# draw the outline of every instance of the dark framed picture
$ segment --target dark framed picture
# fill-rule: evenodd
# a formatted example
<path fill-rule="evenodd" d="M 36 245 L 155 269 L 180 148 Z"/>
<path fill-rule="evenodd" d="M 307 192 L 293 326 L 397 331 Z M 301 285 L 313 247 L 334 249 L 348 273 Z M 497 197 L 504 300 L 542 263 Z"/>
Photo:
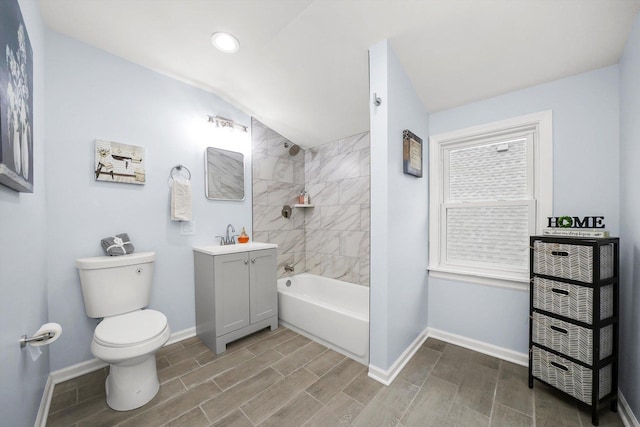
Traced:
<path fill-rule="evenodd" d="M 423 177 L 423 156 L 422 139 L 417 136 L 408 130 L 403 130 L 403 173 L 419 177 Z"/>
<path fill-rule="evenodd" d="M 0 183 L 14 190 L 21 192 L 33 192 L 33 53 L 19 5 L 17 0 L 2 0 L 0 6 L 0 68 Z"/>

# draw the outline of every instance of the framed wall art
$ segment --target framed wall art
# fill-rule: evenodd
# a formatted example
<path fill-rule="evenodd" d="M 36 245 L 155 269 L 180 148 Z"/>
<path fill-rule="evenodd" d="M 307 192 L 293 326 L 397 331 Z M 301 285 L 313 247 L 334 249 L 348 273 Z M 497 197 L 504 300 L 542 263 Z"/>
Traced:
<path fill-rule="evenodd" d="M 18 192 L 33 192 L 33 53 L 22 15 L 17 0 L 0 1 L 0 66 L 0 183 Z"/>
<path fill-rule="evenodd" d="M 95 165 L 94 172 L 96 181 L 102 181 L 135 184 L 145 184 L 145 151 L 143 147 L 100 140 L 95 140 Z"/>
<path fill-rule="evenodd" d="M 408 130 L 403 130 L 403 173 L 419 177 L 423 177 L 423 154 L 422 139 L 417 136 Z"/>

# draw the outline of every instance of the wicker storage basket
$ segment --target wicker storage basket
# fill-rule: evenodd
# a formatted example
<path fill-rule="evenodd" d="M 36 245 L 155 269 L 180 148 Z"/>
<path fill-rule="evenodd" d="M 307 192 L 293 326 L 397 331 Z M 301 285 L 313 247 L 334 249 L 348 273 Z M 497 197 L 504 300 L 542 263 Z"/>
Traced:
<path fill-rule="evenodd" d="M 545 351 L 534 346 L 532 350 L 532 371 L 534 376 L 567 393 L 585 403 L 591 405 L 598 402 L 592 402 L 592 370 L 573 363 L 563 358 Z M 611 369 L 611 363 L 599 371 L 599 382 L 600 386 L 598 395 L 600 399 L 608 395 L 611 391 Z"/>
<path fill-rule="evenodd" d="M 533 265 L 534 273 L 580 281 L 589 283 L 593 283 L 593 246 L 552 243 L 541 241 L 535 241 L 533 251 Z M 600 279 L 612 278 L 614 273 L 613 264 L 614 260 L 613 251 L 613 244 L 610 244 L 601 246 L 600 267 Z"/>
<path fill-rule="evenodd" d="M 588 364 L 592 364 L 593 356 L 593 330 L 546 316 L 535 311 L 533 314 L 532 336 L 532 340 L 537 343 L 557 351 Z M 604 359 L 612 354 L 613 346 L 613 326 L 609 325 L 600 329 L 600 359 Z"/>
<path fill-rule="evenodd" d="M 564 316 L 568 318 L 591 324 L 593 323 L 593 289 L 588 287 L 581 286 L 535 277 L 533 285 L 533 304 L 535 308 L 543 310 Z M 600 320 L 608 318 L 613 315 L 613 285 L 608 285 L 600 288 Z"/>

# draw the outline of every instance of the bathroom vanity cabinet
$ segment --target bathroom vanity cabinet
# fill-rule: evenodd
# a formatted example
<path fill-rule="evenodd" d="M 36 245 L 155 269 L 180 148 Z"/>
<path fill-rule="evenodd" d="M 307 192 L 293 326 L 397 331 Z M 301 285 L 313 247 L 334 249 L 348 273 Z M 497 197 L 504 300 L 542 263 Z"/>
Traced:
<path fill-rule="evenodd" d="M 277 261 L 276 245 L 263 243 L 251 243 L 223 246 L 194 247 L 196 332 L 203 342 L 217 354 L 225 351 L 228 343 L 269 326 L 273 331 L 278 325 L 277 298 L 277 279 L 276 275 Z"/>

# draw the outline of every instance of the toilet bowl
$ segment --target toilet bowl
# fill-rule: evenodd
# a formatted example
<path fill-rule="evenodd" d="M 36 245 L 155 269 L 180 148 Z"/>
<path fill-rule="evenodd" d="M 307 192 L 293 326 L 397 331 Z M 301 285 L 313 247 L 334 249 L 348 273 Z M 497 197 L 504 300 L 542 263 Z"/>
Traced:
<path fill-rule="evenodd" d="M 165 315 L 155 310 L 138 310 L 133 312 L 106 318 L 96 327 L 91 345 L 92 354 L 97 358 L 111 365 L 109 374 L 105 385 L 107 404 L 113 409 L 121 411 L 131 410 L 142 406 L 153 398 L 159 389 L 159 382 L 157 376 L 155 357 L 155 352 L 159 349 L 169 340 L 170 330 Z"/>
<path fill-rule="evenodd" d="M 155 354 L 168 340 L 171 332 L 165 315 L 158 311 L 144 308 L 149 304 L 155 253 L 150 252 L 111 257 L 98 257 L 76 259 L 76 266 L 79 271 L 86 314 L 90 317 L 103 319 L 96 327 L 91 344 L 91 352 L 97 358 L 110 364 L 110 371 L 105 383 L 106 397 L 108 406 L 117 411 L 127 411 L 143 406 L 155 396 L 160 387 L 157 374 Z"/>

